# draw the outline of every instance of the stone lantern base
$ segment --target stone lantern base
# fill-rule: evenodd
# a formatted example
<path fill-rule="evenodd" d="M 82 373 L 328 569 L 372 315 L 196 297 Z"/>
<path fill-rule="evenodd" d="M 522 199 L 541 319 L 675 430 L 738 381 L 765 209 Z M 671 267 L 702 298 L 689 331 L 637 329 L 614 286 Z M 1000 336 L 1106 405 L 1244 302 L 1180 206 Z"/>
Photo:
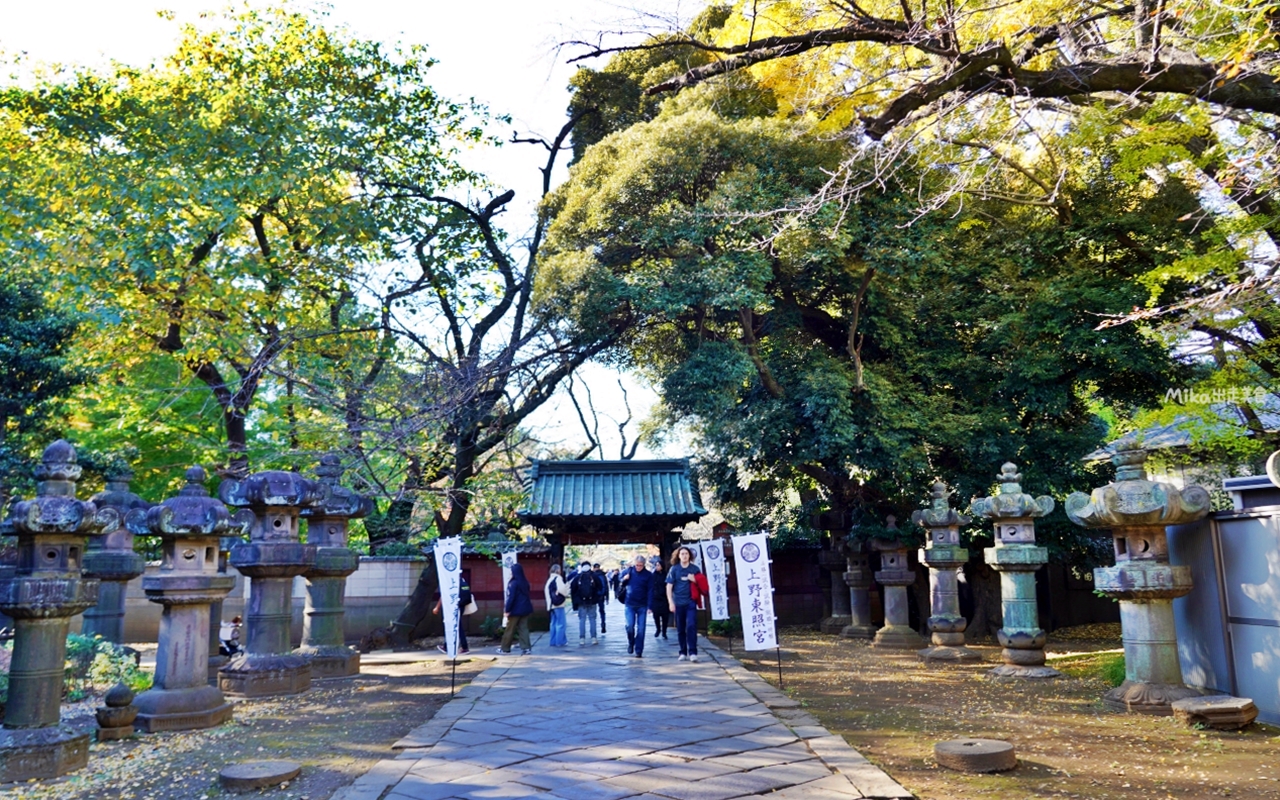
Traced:
<path fill-rule="evenodd" d="M 59 724 L 48 727 L 31 729 L 0 729 L 0 783 L 59 777 L 87 766 L 89 754 L 89 733 L 73 731 L 69 726 Z"/>
<path fill-rule="evenodd" d="M 177 730 L 204 729 L 218 726 L 232 718 L 233 707 L 216 687 L 205 685 L 179 689 L 150 689 L 137 696 L 133 704 L 140 710 L 133 726 L 142 731 L 148 733 Z"/>
<path fill-rule="evenodd" d="M 304 658 L 310 663 L 312 679 L 328 679 L 349 677 L 358 674 L 360 670 L 360 654 L 346 646 L 332 646 L 312 647 L 304 645 L 294 650 L 295 654 Z"/>
<path fill-rule="evenodd" d="M 877 633 L 877 628 L 871 624 L 849 624 L 839 632 L 843 637 L 857 639 L 873 639 Z"/>
<path fill-rule="evenodd" d="M 1172 704 L 1179 700 L 1203 696 L 1204 692 L 1182 684 L 1168 684 L 1145 683 L 1128 680 L 1103 696 L 1103 704 L 1112 711 L 1137 713 L 1155 716 L 1173 716 Z"/>
<path fill-rule="evenodd" d="M 825 618 L 821 621 L 819 626 L 821 633 L 836 635 L 841 634 L 844 629 L 852 624 L 852 617 L 847 615 L 838 615 Z"/>
<path fill-rule="evenodd" d="M 290 654 L 238 654 L 218 673 L 219 689 L 227 695 L 249 698 L 280 695 L 297 694 L 310 688 L 312 669 L 308 660 L 301 656 Z"/>
<path fill-rule="evenodd" d="M 876 648 L 887 649 L 916 650 L 924 643 L 924 639 L 911 626 L 901 625 L 887 625 L 875 632 L 871 646 Z"/>
<path fill-rule="evenodd" d="M 970 663 L 982 661 L 981 655 L 963 646 L 939 645 L 932 645 L 926 648 L 919 650 L 917 654 L 920 660 L 929 663 Z"/>

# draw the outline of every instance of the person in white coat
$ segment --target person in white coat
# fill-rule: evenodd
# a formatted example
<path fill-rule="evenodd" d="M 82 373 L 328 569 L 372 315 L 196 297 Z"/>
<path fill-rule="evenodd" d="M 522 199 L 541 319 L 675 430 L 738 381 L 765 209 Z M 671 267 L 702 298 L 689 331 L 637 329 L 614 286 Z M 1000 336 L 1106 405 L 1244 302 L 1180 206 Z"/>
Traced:
<path fill-rule="evenodd" d="M 561 565 L 553 564 L 550 569 L 550 575 L 544 587 L 544 597 L 550 616 L 550 647 L 562 647 L 567 646 L 567 614 L 566 605 L 570 596 L 570 589 L 562 574 Z"/>

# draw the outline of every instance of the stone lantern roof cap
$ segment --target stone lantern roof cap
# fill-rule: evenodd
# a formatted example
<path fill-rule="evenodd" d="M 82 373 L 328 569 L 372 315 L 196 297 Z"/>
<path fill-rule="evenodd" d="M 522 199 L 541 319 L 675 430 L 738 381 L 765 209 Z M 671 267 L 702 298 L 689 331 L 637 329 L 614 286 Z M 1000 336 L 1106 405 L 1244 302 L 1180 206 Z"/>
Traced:
<path fill-rule="evenodd" d="M 74 447 L 67 441 L 60 439 L 47 447 L 34 473 L 38 481 L 36 498 L 15 502 L 0 529 L 2 534 L 73 534 L 96 535 L 119 526 L 120 515 L 115 509 L 98 507 L 94 502 L 78 500 L 75 496 L 75 482 L 81 473 Z"/>
<path fill-rule="evenodd" d="M 252 474 L 240 480 L 226 479 L 219 485 L 218 496 L 228 506 L 251 508 L 282 507 L 307 508 L 323 503 L 328 495 L 328 487 L 323 483 L 305 478 L 295 472 L 271 470 Z"/>
<path fill-rule="evenodd" d="M 243 535 L 243 525 L 233 521 L 227 507 L 220 501 L 210 496 L 204 484 L 208 476 L 203 468 L 196 466 L 186 470 L 186 484 L 177 495 L 145 510 L 136 510 L 129 513 L 127 521 L 130 530 L 137 535 L 182 536 L 210 536 Z"/>
<path fill-rule="evenodd" d="M 40 465 L 34 470 L 34 477 L 39 481 L 77 481 L 81 475 L 83 469 L 77 462 L 77 454 L 73 446 L 64 439 L 59 439 L 45 448 Z"/>
<path fill-rule="evenodd" d="M 1210 499 L 1206 489 L 1195 485 L 1180 489 L 1171 484 L 1148 480 L 1144 467 L 1147 451 L 1139 449 L 1119 451 L 1111 458 L 1116 467 L 1116 480 L 1106 486 L 1095 489 L 1087 495 L 1078 491 L 1069 496 L 1064 504 L 1068 518 L 1075 524 L 1088 528 L 1108 528 L 1138 526 L 1162 526 L 1186 524 L 1204 518 L 1209 511 Z"/>
<path fill-rule="evenodd" d="M 1055 506 L 1054 498 L 1048 496 L 1034 497 L 1022 491 L 1020 484 L 1022 476 L 1013 462 L 1005 462 L 998 477 L 1001 484 L 998 493 L 990 497 L 974 499 L 969 510 L 976 516 L 992 520 L 1034 518 L 1042 517 L 1052 512 Z"/>
<path fill-rule="evenodd" d="M 129 483 L 134 479 L 134 472 L 126 462 L 116 462 L 105 469 L 106 488 L 91 498 L 94 503 L 100 506 L 116 508 L 126 513 L 134 509 L 145 509 L 154 505 L 130 490 Z"/>
<path fill-rule="evenodd" d="M 913 512 L 911 521 L 920 527 L 931 528 L 943 528 L 967 524 L 971 521 L 970 517 L 960 514 L 949 506 L 949 498 L 952 493 L 944 482 L 938 481 L 933 484 L 931 492 L 931 507 L 927 509 L 920 509 Z"/>
<path fill-rule="evenodd" d="M 328 491 L 325 499 L 316 505 L 302 508 L 301 515 L 305 518 L 331 517 L 352 519 L 365 517 L 374 510 L 374 500 L 338 483 L 345 470 L 342 466 L 340 458 L 336 454 L 330 453 L 321 457 L 319 466 L 314 470 L 319 482 Z"/>

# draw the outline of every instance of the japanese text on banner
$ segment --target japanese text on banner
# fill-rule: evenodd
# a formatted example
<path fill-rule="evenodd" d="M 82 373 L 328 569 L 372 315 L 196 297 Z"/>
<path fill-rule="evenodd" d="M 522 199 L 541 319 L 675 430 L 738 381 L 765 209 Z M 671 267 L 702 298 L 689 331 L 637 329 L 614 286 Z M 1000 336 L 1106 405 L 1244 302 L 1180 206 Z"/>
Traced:
<path fill-rule="evenodd" d="M 461 539 L 457 537 L 436 540 L 434 551 L 440 589 L 440 606 L 442 618 L 444 623 L 447 653 L 452 658 L 457 656 L 458 634 L 460 622 L 461 553 Z"/>
<path fill-rule="evenodd" d="M 736 535 L 732 537 L 735 558 L 739 599 L 744 631 L 744 642 L 746 650 L 768 650 L 778 646 L 774 609 L 772 580 L 766 535 L 762 533 Z"/>
<path fill-rule="evenodd" d="M 725 620 L 729 618 L 729 606 L 723 542 L 714 540 L 701 543 L 703 569 L 707 576 L 709 588 L 711 619 L 716 620 Z"/>

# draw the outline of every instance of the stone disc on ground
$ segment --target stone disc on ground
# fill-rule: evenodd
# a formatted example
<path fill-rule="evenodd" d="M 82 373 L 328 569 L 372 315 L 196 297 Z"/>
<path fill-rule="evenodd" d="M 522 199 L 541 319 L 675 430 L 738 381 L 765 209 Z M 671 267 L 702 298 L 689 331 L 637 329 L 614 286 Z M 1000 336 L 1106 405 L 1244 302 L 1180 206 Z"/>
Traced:
<path fill-rule="evenodd" d="M 298 762 L 278 760 L 244 762 L 229 765 L 220 772 L 220 781 L 223 788 L 233 792 L 246 792 L 280 784 L 291 780 L 300 774 L 301 766 Z"/>
<path fill-rule="evenodd" d="M 937 743 L 934 749 L 935 759 L 939 765 L 958 771 L 984 773 L 1007 771 L 1016 767 L 1017 760 L 1013 746 L 1007 742 L 989 739 L 959 739 Z"/>

